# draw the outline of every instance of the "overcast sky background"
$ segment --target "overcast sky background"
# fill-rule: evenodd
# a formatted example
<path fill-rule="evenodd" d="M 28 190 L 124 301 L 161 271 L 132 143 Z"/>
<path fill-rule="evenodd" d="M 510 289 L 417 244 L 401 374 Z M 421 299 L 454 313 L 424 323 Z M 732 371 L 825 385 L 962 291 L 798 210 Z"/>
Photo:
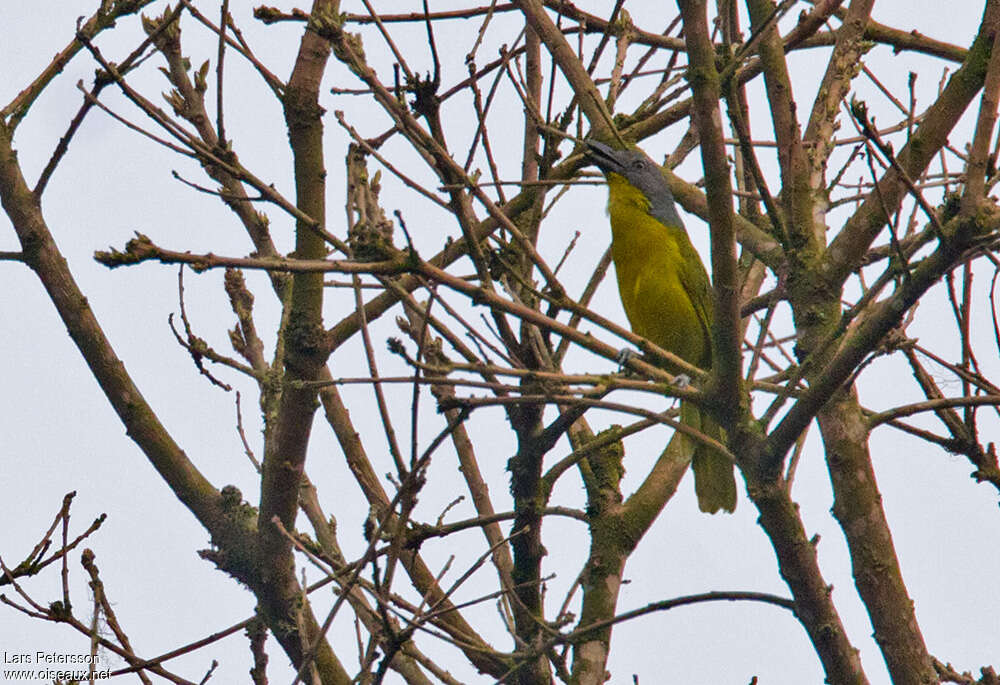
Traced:
<path fill-rule="evenodd" d="M 0 553 L 9 566 L 20 562 L 51 521 L 67 491 L 76 490 L 71 533 L 80 531 L 103 511 L 110 517 L 89 542 L 122 625 L 139 654 L 148 658 L 247 618 L 253 612 L 253 597 L 195 553 L 208 545 L 207 534 L 171 493 L 127 436 L 80 357 L 35 276 L 17 262 L 0 262 L 0 304 L 3 389 L 0 393 Z M 236 434 L 234 396 L 209 386 L 173 339 L 165 319 L 178 308 L 176 269 L 153 264 L 109 271 L 92 260 L 94 250 L 121 246 L 138 230 L 167 247 L 242 256 L 252 248 L 220 202 L 181 186 L 169 172 L 204 183 L 199 166 L 174 156 L 96 111 L 91 113 L 46 193 L 42 209 L 71 269 L 127 369 L 177 441 L 216 487 L 233 483 L 256 505 L 257 479 Z M 971 481 L 969 463 L 882 428 L 872 438 L 876 469 L 906 580 L 931 653 L 965 670 L 1000 660 L 1000 599 L 994 590 L 1000 567 L 1000 519 L 994 490 Z M 762 685 L 822 682 L 822 670 L 802 628 L 787 611 L 758 604 L 704 604 L 645 617 L 615 628 L 610 682 L 677 683 L 746 683 L 755 674 Z M 659 599 L 708 590 L 758 590 L 789 595 L 744 494 L 734 517 L 698 515 L 689 478 L 629 563 L 621 611 Z M 833 497 L 814 432 L 794 486 L 809 533 L 820 535 L 821 565 L 872 683 L 889 682 L 864 609 L 855 594 L 843 538 L 829 512 Z M 71 38 L 77 16 L 90 13 L 97 3 L 5 1 L 0 4 L 0 102 L 8 103 Z M 227 126 L 243 163 L 291 197 L 290 157 L 280 107 L 232 52 L 227 59 Z M 74 83 L 92 81 L 94 63 L 80 54 L 38 102 L 17 132 L 16 144 L 31 185 L 82 99 Z M 347 556 L 361 554 L 358 533 L 367 511 L 324 424 L 317 421 L 308 468 L 328 512 L 337 516 Z M 877 20 L 966 46 L 979 25 L 981 2 L 881 2 L 873 14 Z M 547 234 L 541 252 L 557 256 L 575 229 L 585 233 L 576 254 L 581 283 L 608 243 L 604 189 L 575 188 L 554 219 L 567 225 L 566 236 Z M 30 621 L 0 606 L 0 651 L 87 653 L 87 642 L 66 627 Z M 186 301 L 196 332 L 226 352 L 226 329 L 234 325 L 217 272 L 185 275 Z M 231 10 L 263 63 L 286 79 L 297 51 L 301 24 L 263 27 L 250 17 L 251 4 L 233 0 Z M 384 206 L 402 211 L 424 255 L 433 253 L 457 228 L 384 172 Z M 877 47 L 870 65 L 896 93 L 904 93 L 908 72 L 918 71 L 919 110 L 931 103 L 944 62 Z M 557 604 L 575 577 L 587 540 L 579 523 L 546 523 L 552 602 Z M 221 662 L 212 682 L 248 682 L 249 648 L 238 634 L 168 667 L 197 682 L 213 658 Z M 908 369 L 888 362 L 869 370 L 860 383 L 863 400 L 875 409 L 897 404 L 909 381 Z M 478 448 L 497 500 L 507 497 L 508 425 L 499 410 L 474 419 L 497 424 L 497 441 Z M 344 132 L 328 116 L 329 230 L 342 235 Z M 419 514 L 432 521 L 458 490 L 456 466 L 444 450 L 432 466 Z M 339 108 L 368 137 L 385 130 L 387 118 L 361 100 L 327 93 L 320 100 L 330 112 Z M 344 390 L 371 455 L 384 454 L 384 440 L 366 387 Z M 929 344 L 953 334 L 940 288 L 925 303 L 911 332 Z M 131 17 L 97 41 L 111 60 L 122 60 L 142 38 L 137 17 Z M 815 60 L 791 59 L 801 115 L 822 75 L 826 52 L 816 51 Z M 522 118 L 519 105 L 495 113 L 494 137 L 508 125 L 517 144 L 498 151 L 508 178 L 515 176 Z M 260 455 L 260 422 L 254 386 L 221 370 L 218 375 L 241 390 L 247 435 Z M 464 56 L 475 38 L 476 22 L 438 24 L 438 43 Z M 481 539 L 469 534 L 467 551 L 460 538 L 422 548 L 437 569 L 452 552 L 471 560 L 481 551 Z M 184 19 L 185 52 L 195 66 L 216 55 L 213 38 Z M 257 297 L 258 328 L 271 332 L 279 313 L 262 275 L 247 274 Z M 517 33 L 515 16 L 500 16 L 479 57 L 482 65 Z M 348 343 L 332 358 L 334 376 L 361 375 L 360 347 Z M 150 97 L 166 88 L 155 56 L 130 80 Z M 43 605 L 60 597 L 58 573 L 50 572 L 23 584 Z M 80 615 L 90 615 L 78 550 L 72 554 L 73 600 Z M 608 279 L 592 307 L 624 324 L 613 282 Z M 291 250 L 293 222 L 268 208 L 278 249 Z M 645 144 L 654 158 L 672 149 L 683 132 L 675 127 Z M 290 682 L 290 670 L 280 649 L 272 648 L 270 682 Z M 637 24 L 652 30 L 666 23 L 644 16 L 662 3 L 627 5 Z M 326 86 L 354 87 L 358 82 L 332 60 Z M 349 311 L 350 293 L 333 294 L 327 324 Z M 403 47 L 424 44 L 423 29 L 393 29 Z M 0 219 L 0 250 L 20 249 L 5 216 Z M 441 420 L 426 399 L 424 443 L 439 430 Z M 691 235 L 707 260 L 707 231 L 689 216 Z M 466 74 L 461 60 L 444 64 L 446 88 Z M 555 496 L 582 503 L 579 485 L 570 477 Z M 385 48 L 365 27 L 365 51 L 375 61 Z M 678 171 L 691 182 L 702 176 L 694 154 Z M 458 659 L 445 665 L 459 678 L 482 682 Z M 378 344 L 395 331 L 388 315 L 373 327 Z M 857 88 L 875 111 L 884 105 L 861 78 Z M 339 620 L 333 636 L 354 642 L 351 623 Z M 761 138 L 772 137 L 762 110 L 753 121 Z M 629 445 L 636 448 L 666 439 L 653 431 Z M 137 114 L 112 93 L 107 101 L 138 121 Z M 390 396 L 398 409 L 408 405 L 409 387 Z M 378 3 L 395 11 L 417 10 L 420 3 Z M 610 3 L 580 3 L 600 15 L 610 13 Z M 645 472 L 639 464 L 629 469 L 626 490 Z M 448 515 L 456 519 L 472 515 L 467 501 Z M 474 613 L 496 624 L 492 603 Z M 405 374 L 406 368 L 387 360 L 383 372 Z M 466 115 L 467 101 L 455 100 L 454 117 Z M 405 155 L 402 143 L 393 141 L 386 155 Z M 990 336 L 988 314 L 982 310 L 980 334 Z M 431 175 L 412 164 L 416 177 L 433 185 Z M 361 2 L 346 2 L 343 11 L 364 12 Z M 982 442 L 997 440 L 995 420 Z M 214 17 L 218 8 L 202 1 L 198 6 Z M 979 273 L 977 283 L 987 289 L 989 274 Z M 488 568 L 479 589 L 492 586 Z M 997 361 L 979 359 L 996 374 Z M 613 371 L 606 361 L 591 370 Z"/>

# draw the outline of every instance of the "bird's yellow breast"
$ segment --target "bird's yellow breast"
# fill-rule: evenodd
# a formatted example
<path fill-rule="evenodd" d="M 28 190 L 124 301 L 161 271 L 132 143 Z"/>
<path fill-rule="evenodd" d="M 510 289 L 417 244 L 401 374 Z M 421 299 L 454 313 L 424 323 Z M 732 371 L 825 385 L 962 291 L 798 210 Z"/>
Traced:
<path fill-rule="evenodd" d="M 621 300 L 633 331 L 691 363 L 703 367 L 708 367 L 711 361 L 710 342 L 708 335 L 708 314 L 711 304 L 707 290 L 707 274 L 683 227 L 666 225 L 649 213 L 650 203 L 641 192 L 617 174 L 609 174 L 609 209 L 612 231 L 612 252 Z"/>

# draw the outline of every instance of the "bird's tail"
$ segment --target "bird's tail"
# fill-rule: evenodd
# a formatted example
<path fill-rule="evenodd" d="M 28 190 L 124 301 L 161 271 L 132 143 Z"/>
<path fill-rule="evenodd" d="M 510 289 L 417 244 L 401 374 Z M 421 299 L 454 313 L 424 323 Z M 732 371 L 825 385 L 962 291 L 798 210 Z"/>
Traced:
<path fill-rule="evenodd" d="M 734 464 L 722 454 L 689 438 L 688 442 L 693 446 L 692 469 L 694 473 L 696 493 L 700 510 L 709 513 L 717 513 L 720 509 L 732 513 L 735 509 L 737 497 Z M 725 443 L 725 433 L 721 426 L 692 404 L 681 402 L 681 421 L 709 437 L 721 442 Z"/>

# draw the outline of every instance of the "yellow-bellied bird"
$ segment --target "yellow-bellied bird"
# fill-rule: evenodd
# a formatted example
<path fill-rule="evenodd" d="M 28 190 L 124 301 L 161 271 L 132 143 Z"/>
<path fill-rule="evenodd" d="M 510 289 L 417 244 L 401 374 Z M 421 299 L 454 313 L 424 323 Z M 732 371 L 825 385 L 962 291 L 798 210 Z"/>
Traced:
<path fill-rule="evenodd" d="M 690 241 L 660 167 L 639 149 L 618 150 L 596 141 L 587 141 L 587 157 L 605 174 L 609 189 L 608 209 L 612 232 L 612 254 L 621 300 L 632 331 L 686 361 L 703 369 L 712 368 L 711 329 L 713 303 L 710 282 L 703 263 Z M 736 504 L 736 485 L 732 463 L 723 455 L 702 444 L 694 444 L 692 459 L 696 493 L 700 510 L 713 513 L 723 509 L 732 513 Z M 724 441 L 724 432 L 717 423 L 690 403 L 681 402 L 681 421 L 714 439 Z"/>

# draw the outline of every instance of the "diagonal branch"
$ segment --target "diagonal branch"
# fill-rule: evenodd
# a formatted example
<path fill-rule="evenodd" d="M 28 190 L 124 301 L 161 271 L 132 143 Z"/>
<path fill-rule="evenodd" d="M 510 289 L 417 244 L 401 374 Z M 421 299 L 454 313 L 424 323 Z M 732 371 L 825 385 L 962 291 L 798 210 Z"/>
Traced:
<path fill-rule="evenodd" d="M 939 97 L 926 113 L 923 119 L 897 157 L 901 168 L 911 179 L 919 178 L 933 158 L 945 144 L 949 133 L 956 124 L 984 83 L 994 38 L 1000 24 L 1000 4 L 987 1 L 980 29 L 961 68 L 956 71 Z M 830 244 L 819 275 L 828 288 L 837 289 L 861 263 L 865 254 L 888 220 L 888 213 L 897 209 L 908 192 L 899 172 L 894 168 L 886 171 L 878 182 L 879 193 L 872 192 Z"/>

